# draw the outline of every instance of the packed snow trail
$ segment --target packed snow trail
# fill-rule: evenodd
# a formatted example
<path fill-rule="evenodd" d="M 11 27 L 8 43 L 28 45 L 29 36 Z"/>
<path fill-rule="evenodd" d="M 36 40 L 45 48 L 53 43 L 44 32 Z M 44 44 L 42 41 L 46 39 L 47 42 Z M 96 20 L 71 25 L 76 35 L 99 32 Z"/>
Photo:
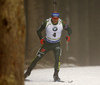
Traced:
<path fill-rule="evenodd" d="M 64 82 L 53 82 L 53 72 L 54 72 L 53 68 L 47 69 L 37 69 L 33 70 L 30 76 L 25 79 L 31 80 L 29 81 L 25 81 L 25 85 L 100 85 L 100 66 L 94 66 L 92 67 L 72 67 L 60 68 L 59 77 L 60 77 L 62 81 L 66 81 Z"/>

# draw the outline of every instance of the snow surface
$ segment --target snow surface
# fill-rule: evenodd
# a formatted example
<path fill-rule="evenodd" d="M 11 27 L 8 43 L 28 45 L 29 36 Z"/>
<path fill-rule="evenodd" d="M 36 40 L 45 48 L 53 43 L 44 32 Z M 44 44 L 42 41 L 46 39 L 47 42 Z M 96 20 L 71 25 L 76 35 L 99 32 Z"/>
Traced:
<path fill-rule="evenodd" d="M 89 66 L 91 67 L 72 67 L 60 68 L 59 77 L 60 77 L 62 81 L 66 81 L 64 82 L 53 82 L 53 76 L 54 70 L 53 68 L 41 69 L 37 69 L 33 70 L 30 76 L 26 78 L 30 80 L 31 81 L 25 81 L 25 85 L 100 85 L 100 66 L 91 66 L 93 67 Z"/>

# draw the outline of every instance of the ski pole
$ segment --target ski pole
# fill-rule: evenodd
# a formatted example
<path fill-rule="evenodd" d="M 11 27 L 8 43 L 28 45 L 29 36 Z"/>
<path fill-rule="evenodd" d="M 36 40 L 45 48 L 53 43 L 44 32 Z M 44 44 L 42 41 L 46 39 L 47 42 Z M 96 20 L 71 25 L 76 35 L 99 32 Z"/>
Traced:
<path fill-rule="evenodd" d="M 56 9 L 57 1 L 58 0 L 54 0 L 53 3 L 54 7 L 54 11 Z"/>
<path fill-rule="evenodd" d="M 66 43 L 66 51 L 68 54 L 68 40 Z"/>
<path fill-rule="evenodd" d="M 28 50 L 29 51 L 31 51 L 36 48 L 40 45 L 42 44 L 38 44 L 38 45 Z"/>

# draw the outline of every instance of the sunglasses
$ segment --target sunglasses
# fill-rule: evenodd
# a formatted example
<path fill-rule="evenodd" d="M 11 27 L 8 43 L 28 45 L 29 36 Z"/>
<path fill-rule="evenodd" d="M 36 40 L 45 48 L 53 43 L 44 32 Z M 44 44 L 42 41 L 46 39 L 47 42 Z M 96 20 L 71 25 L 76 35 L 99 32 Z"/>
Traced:
<path fill-rule="evenodd" d="M 56 20 L 60 19 L 57 17 L 52 17 L 52 19 Z"/>

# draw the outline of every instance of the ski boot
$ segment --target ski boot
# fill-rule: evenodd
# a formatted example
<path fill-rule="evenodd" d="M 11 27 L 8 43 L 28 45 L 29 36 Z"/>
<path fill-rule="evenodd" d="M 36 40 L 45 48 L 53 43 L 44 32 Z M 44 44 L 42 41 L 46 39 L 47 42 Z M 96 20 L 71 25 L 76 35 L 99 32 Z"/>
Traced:
<path fill-rule="evenodd" d="M 59 82 L 60 80 L 59 75 L 58 77 L 58 72 L 55 72 L 53 76 L 54 80 L 54 82 Z"/>
<path fill-rule="evenodd" d="M 59 82 L 60 80 L 61 79 L 57 76 L 53 76 L 54 80 L 54 82 Z"/>
<path fill-rule="evenodd" d="M 24 75 L 24 79 L 28 77 L 31 73 L 29 70 L 27 70 Z"/>

